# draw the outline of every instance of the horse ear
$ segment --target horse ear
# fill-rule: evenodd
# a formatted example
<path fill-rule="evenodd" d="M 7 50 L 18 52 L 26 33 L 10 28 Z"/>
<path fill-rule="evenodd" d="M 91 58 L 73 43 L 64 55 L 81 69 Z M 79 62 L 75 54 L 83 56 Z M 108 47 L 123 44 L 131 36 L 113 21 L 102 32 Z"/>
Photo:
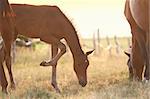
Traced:
<path fill-rule="evenodd" d="M 129 53 L 125 51 L 124 52 L 129 58 L 131 53 Z"/>
<path fill-rule="evenodd" d="M 95 49 L 94 50 L 86 52 L 86 54 L 87 56 L 91 54 Z"/>
<path fill-rule="evenodd" d="M 126 50 L 124 52 L 129 58 L 131 56 L 132 50 L 131 46 Z"/>

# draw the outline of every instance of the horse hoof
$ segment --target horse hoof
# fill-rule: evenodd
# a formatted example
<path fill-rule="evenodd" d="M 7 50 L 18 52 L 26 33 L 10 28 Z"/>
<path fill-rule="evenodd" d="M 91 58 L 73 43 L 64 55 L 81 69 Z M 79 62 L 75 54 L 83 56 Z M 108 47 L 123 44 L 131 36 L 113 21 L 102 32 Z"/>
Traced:
<path fill-rule="evenodd" d="M 11 84 L 10 88 L 13 90 L 17 89 L 16 88 L 15 84 Z"/>
<path fill-rule="evenodd" d="M 46 63 L 48 62 L 44 61 L 40 63 L 40 66 L 46 66 Z"/>
<path fill-rule="evenodd" d="M 60 95 L 61 92 L 56 83 L 51 83 L 51 85 L 52 85 L 56 92 L 57 93 L 59 93 Z"/>
<path fill-rule="evenodd" d="M 47 62 L 45 61 L 44 61 L 40 63 L 40 66 L 45 66 L 43 67 L 50 66 L 56 66 L 56 63 L 52 61 Z"/>
<path fill-rule="evenodd" d="M 6 95 L 8 95 L 8 93 L 6 89 L 2 89 L 2 93 Z"/>
<path fill-rule="evenodd" d="M 143 82 L 145 83 L 149 83 L 149 80 L 148 80 L 144 78 Z"/>
<path fill-rule="evenodd" d="M 56 89 L 56 93 L 62 94 L 60 93 L 62 92 L 58 89 Z"/>

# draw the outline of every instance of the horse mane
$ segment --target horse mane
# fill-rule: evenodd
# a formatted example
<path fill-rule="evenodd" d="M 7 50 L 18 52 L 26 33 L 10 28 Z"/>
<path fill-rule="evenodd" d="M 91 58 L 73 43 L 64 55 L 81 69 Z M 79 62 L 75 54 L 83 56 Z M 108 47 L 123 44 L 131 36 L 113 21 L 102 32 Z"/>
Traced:
<path fill-rule="evenodd" d="M 69 16 L 64 13 L 60 8 L 56 6 L 66 20 L 70 25 L 74 32 L 75 33 L 71 33 L 74 34 L 74 38 L 76 38 L 78 44 L 80 44 L 80 42 L 77 30 L 76 31 L 76 27 L 78 26 L 74 25 L 73 19 Z M 81 45 L 80 48 L 81 50 Z"/>

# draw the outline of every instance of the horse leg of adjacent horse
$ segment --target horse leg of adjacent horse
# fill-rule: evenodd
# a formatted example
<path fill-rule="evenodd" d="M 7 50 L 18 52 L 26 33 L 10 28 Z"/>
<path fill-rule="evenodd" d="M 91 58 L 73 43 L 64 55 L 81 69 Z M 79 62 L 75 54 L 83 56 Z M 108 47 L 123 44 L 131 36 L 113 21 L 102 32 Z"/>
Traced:
<path fill-rule="evenodd" d="M 143 34 L 146 33 L 142 30 L 135 24 L 129 23 L 133 25 L 129 25 L 131 26 L 131 30 L 133 38 L 132 43 L 133 41 L 132 46 L 132 53 L 131 58 L 132 62 L 131 60 L 131 64 L 133 68 L 134 79 L 135 78 L 139 80 L 142 80 L 142 76 L 143 70 L 146 60 L 147 55 L 146 50 L 145 43 L 146 43 L 145 39 L 145 35 Z"/>
<path fill-rule="evenodd" d="M 147 45 L 147 54 L 146 63 L 144 75 L 145 80 L 149 80 L 150 78 L 150 72 L 149 69 L 150 71 L 149 62 L 149 55 L 148 57 L 149 51 L 148 50 L 149 46 L 148 48 L 149 45 Z"/>
<path fill-rule="evenodd" d="M 2 44 L 2 48 L 0 50 L 0 83 L 2 87 L 2 91 L 5 93 L 7 93 L 7 88 L 8 84 L 5 74 L 3 66 L 3 63 L 5 59 L 4 45 L 5 44 Z"/>
<path fill-rule="evenodd" d="M 58 87 L 56 79 L 56 74 L 57 64 L 53 66 L 52 67 L 52 80 L 51 85 L 55 88 L 56 92 L 60 93 L 60 89 Z M 53 45 L 52 46 L 51 50 L 52 54 L 52 58 L 53 58 L 58 54 L 58 50 L 57 46 Z"/>
<path fill-rule="evenodd" d="M 145 80 L 149 80 L 150 79 L 149 72 L 148 60 L 147 59 L 146 63 L 144 75 Z"/>
<path fill-rule="evenodd" d="M 140 55 L 142 59 L 140 60 L 143 61 L 143 65 L 145 65 L 144 79 L 147 80 L 149 80 L 150 76 L 149 73 L 150 75 L 149 70 L 149 65 L 148 67 L 149 62 L 148 53 L 149 55 L 148 51 L 147 47 L 148 48 L 146 40 L 147 39 L 146 35 L 146 31 L 145 33 L 140 27 L 136 27 L 138 28 L 134 29 L 134 31 L 136 34 L 136 39 L 138 43 L 140 52 L 141 52 L 141 55 Z"/>
<path fill-rule="evenodd" d="M 147 22 L 148 20 L 148 31 L 146 33 L 146 38 L 147 36 L 146 41 L 147 47 L 146 45 L 147 49 L 147 55 L 148 55 L 146 59 L 147 59 L 146 62 L 147 60 L 146 64 L 146 68 L 144 78 L 145 76 L 146 80 L 149 80 L 150 78 L 150 18 L 148 18 Z M 148 11 L 148 17 L 150 17 L 150 9 Z M 148 3 L 148 8 L 150 8 L 149 5 L 150 5 L 150 0 Z"/>
<path fill-rule="evenodd" d="M 15 85 L 12 72 L 12 68 L 11 57 L 11 48 L 12 40 L 8 38 L 4 37 L 6 38 L 3 38 L 5 45 L 5 58 L 6 66 L 8 70 L 10 80 L 11 84 L 11 88 L 14 89 L 15 89 Z"/>
<path fill-rule="evenodd" d="M 14 33 L 12 37 L 13 37 L 11 41 L 10 39 L 10 42 L 6 44 L 6 46 L 7 50 L 5 59 L 6 61 L 6 66 L 9 74 L 10 82 L 11 82 L 10 87 L 11 89 L 15 89 L 15 87 L 16 89 L 15 84 L 12 72 L 12 59 L 11 52 L 12 48 L 11 50 L 12 45 L 14 42 L 14 41 L 17 37 L 17 33 Z"/>
<path fill-rule="evenodd" d="M 58 63 L 57 62 L 64 53 L 65 55 L 66 50 L 66 46 L 56 38 L 51 36 L 51 38 L 50 38 L 46 36 L 47 37 L 43 37 L 46 39 L 40 39 L 50 44 L 57 46 L 57 48 L 61 49 L 60 50 L 59 54 L 58 52 L 56 56 L 51 59 L 51 60 L 47 62 L 45 61 L 41 62 L 41 64 L 39 65 L 44 66 L 54 66 Z"/>
<path fill-rule="evenodd" d="M 6 93 L 7 95 L 7 88 L 8 84 L 4 70 L 3 64 L 1 62 L 0 65 L 0 80 L 2 88 L 2 92 Z"/>
<path fill-rule="evenodd" d="M 6 66 L 8 70 L 9 76 L 10 77 L 11 86 L 10 86 L 12 89 L 15 89 L 15 82 L 14 83 L 13 74 L 12 74 L 12 67 L 11 67 L 12 66 L 12 62 L 11 62 L 11 47 L 10 47 L 10 50 L 7 51 L 6 53 L 6 59 L 5 60 L 6 60 Z M 11 45 L 10 45 L 11 46 Z M 7 48 L 8 48 L 8 47 Z"/>
<path fill-rule="evenodd" d="M 135 40 L 133 45 L 132 52 L 132 63 L 134 75 L 134 78 L 137 80 L 142 80 L 142 76 L 144 65 L 144 60 L 141 55 L 142 55 L 141 51 L 140 50 L 139 45 L 138 45 L 136 40 Z"/>

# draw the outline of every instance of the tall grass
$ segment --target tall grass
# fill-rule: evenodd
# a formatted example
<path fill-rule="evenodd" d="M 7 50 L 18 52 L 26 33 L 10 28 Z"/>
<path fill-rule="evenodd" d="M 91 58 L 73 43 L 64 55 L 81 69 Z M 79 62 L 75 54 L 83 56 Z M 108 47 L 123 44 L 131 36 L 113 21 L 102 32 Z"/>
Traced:
<path fill-rule="evenodd" d="M 119 54 L 120 55 L 115 55 L 115 53 L 111 56 L 109 56 L 108 52 L 105 50 L 102 51 L 100 55 L 96 55 L 96 56 L 93 55 L 89 56 L 90 64 L 90 65 L 88 69 L 88 83 L 86 87 L 82 88 L 78 83 L 78 81 L 75 74 L 73 70 L 73 64 L 72 57 L 70 53 L 71 52 L 67 52 L 60 60 L 57 67 L 57 78 L 58 84 L 61 90 L 61 94 L 56 93 L 55 91 L 50 84 L 51 82 L 51 67 L 41 67 L 39 66 L 40 62 L 44 60 L 49 58 L 49 46 L 45 44 L 42 43 L 35 46 L 35 50 L 26 48 L 17 48 L 17 55 L 16 62 L 13 66 L 13 70 L 14 76 L 16 83 L 16 90 L 12 90 L 8 87 L 9 93 L 8 97 L 3 95 L 4 94 L 0 94 L 1 98 L 6 99 L 149 99 L 150 93 L 150 87 L 149 89 L 150 84 L 146 84 L 138 82 L 132 82 L 128 80 L 128 72 L 126 64 L 127 58 L 123 53 Z M 123 39 L 121 43 L 125 44 Z M 88 40 L 83 41 L 88 43 Z M 89 49 L 83 48 L 87 51 Z M 90 40 L 88 44 L 90 44 Z"/>

